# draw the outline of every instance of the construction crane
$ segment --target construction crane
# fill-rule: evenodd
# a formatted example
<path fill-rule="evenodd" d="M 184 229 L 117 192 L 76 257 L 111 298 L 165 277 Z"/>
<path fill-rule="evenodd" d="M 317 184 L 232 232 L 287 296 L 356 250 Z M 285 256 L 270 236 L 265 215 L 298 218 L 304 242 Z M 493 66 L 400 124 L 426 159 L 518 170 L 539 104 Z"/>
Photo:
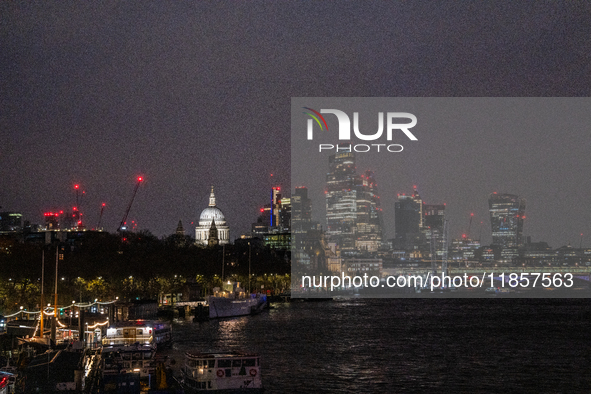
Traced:
<path fill-rule="evenodd" d="M 102 218 L 104 210 L 106 204 L 104 203 L 102 203 L 101 210 L 100 209 L 100 214 L 98 223 L 96 227 L 96 230 L 98 230 L 100 229 L 101 221 L 102 223 Z"/>
<path fill-rule="evenodd" d="M 143 180 L 143 176 L 142 178 L 141 176 L 137 178 L 137 182 L 131 199 L 123 217 L 119 226 L 116 232 L 120 232 L 125 229 L 124 228 L 126 224 L 127 218 L 133 203 L 135 196 L 140 185 Z"/>

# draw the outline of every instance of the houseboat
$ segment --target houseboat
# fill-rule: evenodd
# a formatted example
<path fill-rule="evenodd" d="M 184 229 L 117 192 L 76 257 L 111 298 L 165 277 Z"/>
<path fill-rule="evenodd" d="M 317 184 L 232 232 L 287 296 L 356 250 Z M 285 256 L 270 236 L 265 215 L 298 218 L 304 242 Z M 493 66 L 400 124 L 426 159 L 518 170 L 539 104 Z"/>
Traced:
<path fill-rule="evenodd" d="M 260 371 L 260 362 L 258 354 L 251 354 L 235 352 L 229 353 L 210 353 L 186 352 L 185 365 L 181 368 L 182 374 L 181 382 L 188 393 L 204 392 L 225 393 L 263 393 L 263 388 Z"/>
<path fill-rule="evenodd" d="M 137 343 L 148 345 L 154 344 L 159 347 L 172 345 L 172 328 L 169 323 L 143 320 L 116 323 L 109 327 L 105 336 L 102 341 L 103 346 L 131 345 Z"/>
<path fill-rule="evenodd" d="M 151 374 L 155 373 L 156 364 L 154 360 L 156 350 L 153 345 L 137 344 L 126 346 L 111 346 L 103 347 L 102 353 L 103 369 L 103 375 L 126 373 L 138 373 L 142 377 L 147 377 Z"/>

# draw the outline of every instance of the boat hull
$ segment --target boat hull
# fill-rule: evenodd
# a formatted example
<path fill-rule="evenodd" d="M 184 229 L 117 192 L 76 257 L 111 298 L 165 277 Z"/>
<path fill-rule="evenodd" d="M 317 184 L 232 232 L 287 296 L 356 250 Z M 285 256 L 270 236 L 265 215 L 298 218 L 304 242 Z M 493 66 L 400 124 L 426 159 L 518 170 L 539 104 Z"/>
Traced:
<path fill-rule="evenodd" d="M 266 297 L 262 297 L 242 299 L 233 299 L 221 297 L 210 297 L 209 302 L 209 318 L 221 318 L 228 317 L 243 316 L 258 313 L 263 310 L 266 303 Z"/>

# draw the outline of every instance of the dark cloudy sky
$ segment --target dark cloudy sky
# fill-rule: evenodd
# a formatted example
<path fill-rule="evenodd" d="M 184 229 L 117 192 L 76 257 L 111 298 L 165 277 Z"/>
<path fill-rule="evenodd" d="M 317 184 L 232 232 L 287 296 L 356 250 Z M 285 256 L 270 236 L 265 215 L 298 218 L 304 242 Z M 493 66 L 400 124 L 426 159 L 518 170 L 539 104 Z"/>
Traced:
<path fill-rule="evenodd" d="M 232 237 L 249 230 L 273 183 L 288 189 L 290 180 L 290 97 L 387 96 L 589 96 L 591 84 L 591 7 L 590 3 L 520 2 L 375 2 L 133 2 L 1 2 L 0 7 L 0 202 L 3 210 L 21 211 L 31 222 L 41 222 L 43 211 L 71 207 L 74 203 L 73 183 L 80 183 L 87 194 L 81 206 L 91 227 L 97 224 L 100 202 L 108 203 L 104 221 L 107 230 L 115 230 L 130 199 L 137 173 L 146 177 L 129 217 L 159 236 L 172 233 L 181 218 L 187 229 L 206 205 L 210 184 L 216 185 L 218 203 L 231 227 Z M 590 187 L 588 183 L 575 192 L 586 194 L 586 205 L 574 207 L 588 216 Z M 548 240 L 553 247 L 577 239 L 565 233 Z"/>

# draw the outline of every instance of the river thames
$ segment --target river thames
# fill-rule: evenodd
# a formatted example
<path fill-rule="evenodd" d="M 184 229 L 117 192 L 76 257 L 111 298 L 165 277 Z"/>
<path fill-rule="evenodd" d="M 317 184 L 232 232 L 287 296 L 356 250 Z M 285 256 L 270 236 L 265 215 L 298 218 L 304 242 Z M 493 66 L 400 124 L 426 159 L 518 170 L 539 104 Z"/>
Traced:
<path fill-rule="evenodd" d="M 342 393 L 440 392 L 444 391 L 475 392 L 588 392 L 591 386 L 591 303 L 585 299 L 467 299 L 354 299 L 322 302 L 297 302 L 278 304 L 259 315 L 194 323 L 190 320 L 177 320 L 174 324 L 174 346 L 165 353 L 175 360 L 177 373 L 187 350 L 222 351 L 237 350 L 260 353 L 263 383 L 267 393 L 335 392 Z"/>

